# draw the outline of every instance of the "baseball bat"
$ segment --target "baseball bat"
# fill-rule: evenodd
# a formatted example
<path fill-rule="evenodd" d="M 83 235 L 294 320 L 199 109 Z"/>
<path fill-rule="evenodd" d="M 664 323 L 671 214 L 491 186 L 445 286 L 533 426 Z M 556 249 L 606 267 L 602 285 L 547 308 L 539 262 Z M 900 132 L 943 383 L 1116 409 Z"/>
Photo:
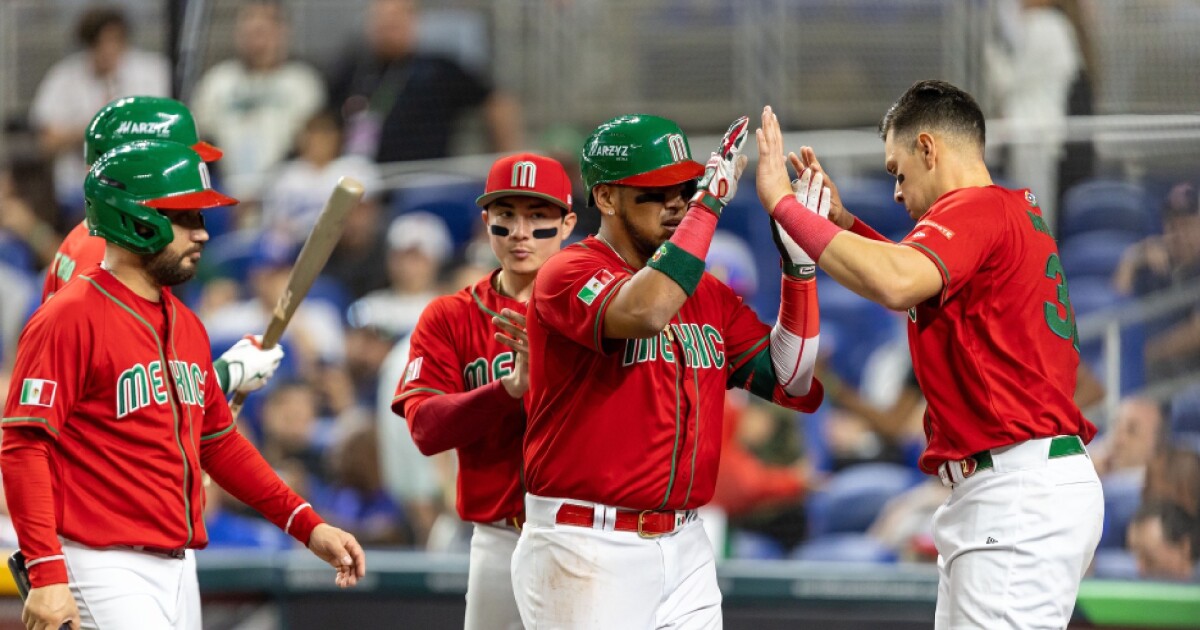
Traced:
<path fill-rule="evenodd" d="M 265 349 L 275 347 L 300 303 L 304 298 L 330 256 L 343 231 L 346 217 L 350 209 L 359 203 L 364 193 L 364 188 L 360 182 L 350 177 L 342 177 L 332 192 L 302 248 L 291 270 L 286 288 L 275 307 L 270 321 L 264 333 L 261 345 Z M 246 399 L 246 393 L 237 392 L 229 405 L 232 415 L 236 419 Z"/>

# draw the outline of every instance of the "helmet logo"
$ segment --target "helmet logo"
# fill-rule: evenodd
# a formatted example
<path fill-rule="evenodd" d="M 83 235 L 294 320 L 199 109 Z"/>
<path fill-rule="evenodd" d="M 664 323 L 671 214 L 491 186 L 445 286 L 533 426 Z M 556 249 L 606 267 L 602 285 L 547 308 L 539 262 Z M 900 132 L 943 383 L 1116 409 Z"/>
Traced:
<path fill-rule="evenodd" d="M 518 161 L 513 164 L 512 171 L 511 185 L 514 187 L 525 188 L 536 188 L 536 164 L 529 161 Z"/>
<path fill-rule="evenodd" d="M 209 171 L 206 164 L 202 161 L 198 163 L 199 169 L 199 173 L 203 187 L 207 190 L 212 188 Z"/>
<path fill-rule="evenodd" d="M 680 162 L 688 159 L 688 150 L 686 142 L 681 134 L 671 134 L 667 138 L 669 147 L 672 157 L 675 162 Z"/>
<path fill-rule="evenodd" d="M 167 122 L 141 122 L 123 121 L 118 126 L 116 133 L 120 135 L 131 134 L 137 134 L 143 136 L 155 135 L 160 137 L 167 135 Z"/>
<path fill-rule="evenodd" d="M 594 157 L 598 156 L 613 157 L 628 157 L 629 146 L 625 145 L 606 145 L 594 144 L 589 150 L 589 156 Z"/>

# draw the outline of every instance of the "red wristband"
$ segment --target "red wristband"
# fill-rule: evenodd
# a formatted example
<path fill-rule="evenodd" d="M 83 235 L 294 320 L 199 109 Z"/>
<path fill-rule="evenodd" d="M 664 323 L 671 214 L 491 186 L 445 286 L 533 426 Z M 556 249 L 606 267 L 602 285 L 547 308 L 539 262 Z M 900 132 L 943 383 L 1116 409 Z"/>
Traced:
<path fill-rule="evenodd" d="M 675 245 L 700 260 L 705 259 L 718 222 L 718 216 L 697 202 L 690 204 L 686 214 L 670 240 Z"/>
<path fill-rule="evenodd" d="M 779 225 L 815 262 L 819 262 L 819 258 L 832 239 L 843 230 L 832 222 L 805 208 L 794 196 L 789 194 L 784 196 L 775 206 L 772 215 Z"/>

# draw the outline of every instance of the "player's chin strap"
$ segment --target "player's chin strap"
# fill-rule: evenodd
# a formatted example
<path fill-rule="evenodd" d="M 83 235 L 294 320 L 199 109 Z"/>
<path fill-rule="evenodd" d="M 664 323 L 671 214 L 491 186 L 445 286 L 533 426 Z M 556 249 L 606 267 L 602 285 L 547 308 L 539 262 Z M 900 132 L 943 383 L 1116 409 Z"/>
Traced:
<path fill-rule="evenodd" d="M 541 228 L 532 230 L 532 238 L 541 240 L 554 238 L 558 233 L 558 227 Z M 511 232 L 508 228 L 503 226 L 493 224 L 489 226 L 489 230 L 492 235 L 503 237 L 508 236 Z"/>

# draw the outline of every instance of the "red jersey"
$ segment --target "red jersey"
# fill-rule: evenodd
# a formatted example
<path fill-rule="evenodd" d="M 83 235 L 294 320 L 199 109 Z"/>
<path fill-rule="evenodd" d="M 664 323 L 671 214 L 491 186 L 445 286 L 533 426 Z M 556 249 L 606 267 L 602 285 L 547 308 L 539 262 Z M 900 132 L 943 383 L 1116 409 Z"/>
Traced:
<path fill-rule="evenodd" d="M 44 302 L 80 271 L 87 270 L 100 263 L 104 259 L 106 241 L 102 238 L 90 235 L 85 222 L 81 222 L 69 232 L 61 244 L 52 263 L 47 269 L 41 301 Z"/>
<path fill-rule="evenodd" d="M 1097 431 L 1073 402 L 1079 357 L 1074 315 L 1055 241 L 1031 192 L 990 186 L 953 190 L 938 199 L 902 243 L 923 253 L 937 266 L 944 284 L 941 294 L 909 310 L 909 340 L 915 374 L 928 403 L 924 422 L 928 445 L 920 460 L 921 469 L 933 475 L 943 461 L 960 459 L 980 451 L 1033 439 L 1061 435 L 1077 435 L 1088 443 Z"/>
<path fill-rule="evenodd" d="M 662 334 L 646 339 L 607 339 L 602 336 L 605 311 L 616 292 L 635 273 L 611 248 L 593 236 L 552 256 L 539 272 L 528 309 L 527 326 L 530 343 L 530 389 L 526 399 L 529 416 L 524 447 L 526 483 L 531 494 L 576 499 L 633 509 L 689 509 L 705 505 L 713 495 L 722 438 L 722 417 L 726 388 L 748 386 L 751 379 L 734 378 L 734 373 L 764 352 L 769 365 L 770 330 L 732 290 L 707 273 Z M 810 412 L 819 405 L 824 392 L 815 378 L 809 394 L 799 398 L 788 397 L 771 375 L 775 403 Z"/>
<path fill-rule="evenodd" d="M 165 287 L 158 303 L 141 298 L 107 271 L 97 266 L 87 270 L 37 310 L 22 333 L 3 421 L 6 454 L 25 437 L 6 431 L 15 427 L 33 427 L 49 435 L 53 507 L 58 535 L 91 547 L 134 545 L 163 548 L 203 548 L 208 541 L 202 518 L 204 503 L 200 463 L 210 467 L 214 480 L 304 541 L 320 519 L 310 510 L 300 511 L 305 502 L 286 487 L 236 431 L 234 421 L 213 372 L 208 337 L 199 319 Z M 22 514 L 12 511 L 24 550 L 40 555 L 53 553 L 58 544 L 53 532 L 22 528 Z M 6 482 L 19 471 L 6 470 Z"/>
<path fill-rule="evenodd" d="M 496 291 L 492 283 L 497 270 L 475 284 L 450 295 L 437 298 L 425 308 L 412 334 L 408 365 L 393 402 L 393 410 L 406 418 L 424 453 L 456 448 L 458 457 L 457 510 L 463 521 L 487 523 L 523 514 L 524 489 L 521 477 L 521 443 L 525 425 L 525 415 L 520 400 L 508 398 L 511 402 L 489 414 L 452 427 L 439 427 L 442 436 L 433 448 L 420 444 L 421 436 L 412 424 L 421 404 L 433 397 L 468 392 L 496 381 L 512 371 L 514 363 L 513 351 L 493 338 L 499 330 L 490 320 L 506 308 L 524 315 L 525 305 Z"/>

